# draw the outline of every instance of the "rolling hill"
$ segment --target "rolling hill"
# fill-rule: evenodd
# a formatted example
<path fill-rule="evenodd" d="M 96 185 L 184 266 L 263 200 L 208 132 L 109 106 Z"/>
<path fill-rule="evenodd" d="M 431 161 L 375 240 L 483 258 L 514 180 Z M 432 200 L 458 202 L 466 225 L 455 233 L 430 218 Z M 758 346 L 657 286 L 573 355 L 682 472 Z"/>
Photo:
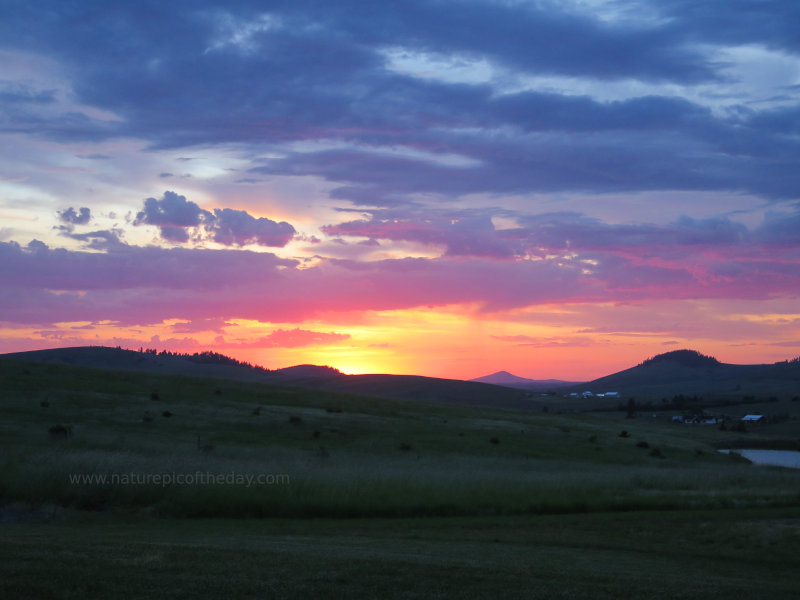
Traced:
<path fill-rule="evenodd" d="M 796 360 L 769 364 L 738 365 L 720 362 L 716 359 L 692 350 L 677 350 L 655 356 L 634 367 L 582 384 L 580 388 L 597 392 L 613 390 L 624 396 L 655 397 L 665 397 L 679 394 L 727 397 L 800 394 L 800 362 Z"/>
<path fill-rule="evenodd" d="M 800 396 L 800 363 L 797 359 L 772 364 L 750 365 L 727 364 L 692 350 L 678 350 L 654 356 L 633 367 L 587 382 L 580 383 L 555 380 L 532 380 L 519 377 L 505 371 L 468 381 L 433 378 L 423 376 L 378 374 L 346 375 L 328 366 L 301 365 L 275 370 L 263 369 L 211 352 L 188 355 L 136 351 L 105 347 L 74 347 L 6 354 L 0 357 L 38 362 L 50 362 L 107 369 L 217 378 L 339 392 L 383 398 L 515 409 L 541 409 L 545 403 L 536 393 L 555 389 L 562 393 L 590 391 L 597 393 L 616 391 L 624 398 L 653 399 L 670 398 L 677 395 L 729 398 L 784 396 Z"/>
<path fill-rule="evenodd" d="M 346 375 L 330 367 L 311 365 L 301 365 L 275 370 L 268 370 L 242 363 L 214 353 L 201 353 L 193 356 L 164 353 L 143 352 L 107 347 L 73 347 L 5 354 L 0 357 L 35 362 L 47 362 L 95 368 L 227 379 L 338 392 L 392 399 L 517 409 L 540 409 L 540 405 L 530 398 L 530 393 L 524 390 L 498 386 L 485 383 L 407 375 L 372 374 L 368 375 Z"/>

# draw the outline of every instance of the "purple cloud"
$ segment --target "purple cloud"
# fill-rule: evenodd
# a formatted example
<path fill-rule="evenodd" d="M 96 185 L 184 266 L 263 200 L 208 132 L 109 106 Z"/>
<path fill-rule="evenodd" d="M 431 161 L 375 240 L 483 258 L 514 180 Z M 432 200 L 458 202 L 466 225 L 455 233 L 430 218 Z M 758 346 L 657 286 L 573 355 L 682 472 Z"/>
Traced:
<path fill-rule="evenodd" d="M 197 227 L 211 217 L 210 213 L 200 208 L 196 203 L 189 201 L 183 196 L 171 191 L 165 191 L 161 199 L 147 198 L 144 202 L 144 209 L 135 216 L 134 225 L 154 225 L 158 227 L 162 238 L 169 241 L 182 243 L 189 241 L 189 234 L 187 228 Z"/>
<path fill-rule="evenodd" d="M 262 246 L 281 247 L 285 246 L 296 234 L 294 227 L 286 222 L 276 222 L 266 218 L 256 218 L 244 211 L 225 208 L 223 209 L 214 209 L 213 219 L 209 219 L 205 225 L 206 230 L 215 242 L 228 246 L 242 246 L 250 244 L 257 244 Z"/>
<path fill-rule="evenodd" d="M 194 237 L 198 240 L 204 239 L 203 234 L 211 241 L 227 246 L 241 246 L 252 244 L 264 246 L 283 247 L 296 235 L 295 229 L 287 222 L 276 222 L 266 218 L 256 218 L 244 211 L 227 208 L 215 209 L 211 212 L 200 208 L 197 204 L 174 192 L 166 191 L 160 199 L 146 198 L 142 212 L 137 213 L 133 225 L 153 225 L 158 227 L 161 237 L 168 241 L 179 243 L 189 242 L 190 237 L 189 230 L 194 229 Z"/>
<path fill-rule="evenodd" d="M 69 207 L 68 209 L 58 212 L 59 218 L 60 221 L 69 225 L 83 225 L 88 224 L 91 218 L 91 210 L 87 207 L 80 207 L 77 212 L 73 207 Z"/>

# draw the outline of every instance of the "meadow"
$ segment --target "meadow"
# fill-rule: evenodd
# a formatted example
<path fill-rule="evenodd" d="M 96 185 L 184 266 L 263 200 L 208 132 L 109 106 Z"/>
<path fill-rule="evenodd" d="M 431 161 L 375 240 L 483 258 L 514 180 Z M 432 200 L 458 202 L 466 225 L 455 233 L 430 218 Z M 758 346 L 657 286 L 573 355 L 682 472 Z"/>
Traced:
<path fill-rule="evenodd" d="M 596 598 L 627 596 L 721 598 L 744 589 L 749 597 L 787 597 L 795 587 L 800 537 L 800 470 L 754 467 L 736 455 L 721 455 L 715 449 L 742 444 L 742 434 L 706 427 L 671 426 L 662 419 L 626 419 L 621 415 L 558 414 L 557 410 L 500 410 L 389 400 L 224 380 L 112 371 L 0 359 L 0 401 L 4 417 L 0 426 L 0 514 L 4 516 L 0 595 L 35 597 L 123 596 L 184 597 L 203 590 L 240 597 L 482 597 L 501 590 L 509 597 Z M 795 415 L 777 438 L 769 429 L 746 434 L 748 443 L 791 441 Z"/>

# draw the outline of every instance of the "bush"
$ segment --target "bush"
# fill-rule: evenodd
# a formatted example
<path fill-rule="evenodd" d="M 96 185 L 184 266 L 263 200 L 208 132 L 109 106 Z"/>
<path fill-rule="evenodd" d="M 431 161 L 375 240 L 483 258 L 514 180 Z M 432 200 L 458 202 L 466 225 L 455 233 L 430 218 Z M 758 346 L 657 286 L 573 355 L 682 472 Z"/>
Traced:
<path fill-rule="evenodd" d="M 57 424 L 50 427 L 48 431 L 51 438 L 54 439 L 66 439 L 72 436 L 72 425 Z"/>

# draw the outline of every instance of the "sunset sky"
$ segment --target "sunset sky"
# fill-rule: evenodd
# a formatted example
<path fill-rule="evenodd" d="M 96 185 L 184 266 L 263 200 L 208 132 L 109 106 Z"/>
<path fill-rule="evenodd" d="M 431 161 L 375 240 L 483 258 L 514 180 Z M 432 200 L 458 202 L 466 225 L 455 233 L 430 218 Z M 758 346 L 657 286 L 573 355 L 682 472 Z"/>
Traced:
<path fill-rule="evenodd" d="M 92 344 L 191 352 L 210 349 L 274 369 L 300 363 L 328 364 L 349 373 L 382 372 L 469 379 L 503 369 L 524 377 L 587 380 L 628 367 L 658 353 L 688 347 L 733 363 L 775 362 L 800 355 L 800 3 L 795 0 L 594 0 L 214 1 L 0 0 L 0 352 Z"/>

